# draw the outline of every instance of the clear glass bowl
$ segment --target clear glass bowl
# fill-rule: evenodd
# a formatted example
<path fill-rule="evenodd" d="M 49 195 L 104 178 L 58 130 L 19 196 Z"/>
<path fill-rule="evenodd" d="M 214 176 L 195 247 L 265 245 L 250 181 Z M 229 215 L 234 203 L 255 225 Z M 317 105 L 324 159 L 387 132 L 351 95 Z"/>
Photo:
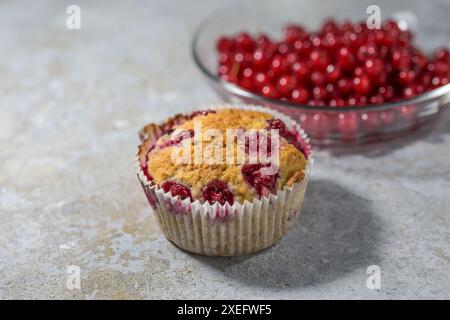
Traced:
<path fill-rule="evenodd" d="M 364 0 L 360 1 L 338 0 L 304 1 L 283 0 L 275 1 L 253 1 L 247 0 L 230 6 L 211 16 L 199 27 L 193 39 L 192 52 L 196 64 L 205 76 L 209 83 L 224 101 L 263 105 L 283 112 L 298 120 L 311 138 L 313 144 L 323 146 L 339 146 L 353 144 L 360 144 L 383 141 L 406 134 L 437 116 L 444 106 L 450 102 L 450 84 L 441 87 L 401 102 L 362 106 L 330 107 L 318 107 L 296 104 L 279 100 L 267 99 L 218 78 L 217 73 L 218 55 L 216 51 L 216 40 L 223 35 L 231 35 L 241 31 L 247 31 L 253 34 L 264 32 L 276 38 L 280 37 L 284 25 L 290 22 L 299 23 L 313 30 L 318 28 L 325 18 L 332 17 L 338 20 L 347 19 L 354 21 L 360 21 L 369 17 L 366 12 L 369 5 L 376 5 L 380 7 L 382 20 L 390 18 L 406 23 L 416 36 L 415 40 L 418 46 L 429 52 L 440 46 L 448 46 L 450 29 L 448 21 L 449 9 L 443 2 L 423 1 L 388 1 Z"/>

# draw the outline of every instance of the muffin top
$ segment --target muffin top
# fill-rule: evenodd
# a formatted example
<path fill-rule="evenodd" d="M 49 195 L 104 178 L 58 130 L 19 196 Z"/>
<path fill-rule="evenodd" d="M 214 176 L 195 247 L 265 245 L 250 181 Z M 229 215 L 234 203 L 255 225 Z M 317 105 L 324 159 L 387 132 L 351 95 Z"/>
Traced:
<path fill-rule="evenodd" d="M 304 171 L 308 162 L 300 134 L 293 128 L 288 128 L 282 120 L 274 118 L 272 114 L 259 111 L 228 108 L 224 109 L 199 111 L 187 116 L 178 116 L 168 121 L 169 126 L 159 126 L 162 136 L 155 142 L 150 143 L 148 139 L 144 143 L 149 145 L 145 151 L 141 150 L 141 166 L 149 180 L 174 196 L 212 203 L 219 202 L 220 204 L 249 201 L 274 193 L 286 186 L 291 186 L 304 178 Z M 145 133 L 155 129 L 148 126 L 141 131 L 141 138 L 147 138 Z M 146 152 L 143 158 L 142 152 Z"/>

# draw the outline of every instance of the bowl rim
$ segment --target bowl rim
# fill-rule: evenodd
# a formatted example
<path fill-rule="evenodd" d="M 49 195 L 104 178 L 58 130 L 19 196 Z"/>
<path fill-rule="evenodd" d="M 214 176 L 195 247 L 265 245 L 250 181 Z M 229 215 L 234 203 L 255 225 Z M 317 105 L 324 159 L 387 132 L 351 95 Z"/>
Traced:
<path fill-rule="evenodd" d="M 344 111 L 371 111 L 391 109 L 397 107 L 401 107 L 407 105 L 420 104 L 425 102 L 429 102 L 450 93 L 450 83 L 417 95 L 412 98 L 404 99 L 399 101 L 379 104 L 367 105 L 358 105 L 352 106 L 348 105 L 342 106 L 331 106 L 327 105 L 318 107 L 304 104 L 293 103 L 285 100 L 267 98 L 244 89 L 232 83 L 223 80 L 209 70 L 202 61 L 198 51 L 199 42 L 203 33 L 214 20 L 214 18 L 224 12 L 223 7 L 222 10 L 218 10 L 210 15 L 198 25 L 194 32 L 191 43 L 191 53 L 195 64 L 208 79 L 221 86 L 233 94 L 240 97 L 252 99 L 264 104 L 280 105 L 285 107 L 317 111 L 343 112 Z M 229 5 L 226 9 L 230 9 L 234 6 Z"/>

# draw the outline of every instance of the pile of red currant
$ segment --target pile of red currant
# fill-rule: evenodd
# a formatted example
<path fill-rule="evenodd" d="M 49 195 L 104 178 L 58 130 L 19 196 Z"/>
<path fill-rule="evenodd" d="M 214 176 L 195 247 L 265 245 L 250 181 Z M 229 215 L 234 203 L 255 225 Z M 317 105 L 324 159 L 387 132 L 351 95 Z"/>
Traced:
<path fill-rule="evenodd" d="M 318 32 L 310 32 L 301 26 L 292 24 L 285 27 L 283 38 L 277 42 L 264 33 L 253 37 L 246 32 L 242 32 L 233 37 L 220 37 L 217 42 L 217 49 L 219 53 L 218 74 L 221 79 L 235 84 L 244 89 L 271 99 L 280 99 L 300 104 L 319 106 L 354 106 L 385 103 L 412 97 L 450 82 L 450 54 L 447 48 L 438 48 L 432 56 L 428 56 L 413 44 L 413 34 L 407 30 L 403 30 L 394 20 L 386 20 L 379 29 L 368 29 L 365 22 L 355 23 L 344 21 L 340 23 L 332 19 L 327 19 Z"/>

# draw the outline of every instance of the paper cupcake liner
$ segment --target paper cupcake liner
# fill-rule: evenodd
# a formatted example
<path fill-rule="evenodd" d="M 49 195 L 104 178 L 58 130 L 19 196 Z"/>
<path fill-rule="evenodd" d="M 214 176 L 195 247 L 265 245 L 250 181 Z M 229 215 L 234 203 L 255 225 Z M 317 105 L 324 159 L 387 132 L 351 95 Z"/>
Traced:
<path fill-rule="evenodd" d="M 232 205 L 227 204 L 223 205 L 216 203 L 212 205 L 207 202 L 202 203 L 198 200 L 192 201 L 188 199 L 181 200 L 179 196 L 173 197 L 170 192 L 164 193 L 163 189 L 149 181 L 140 164 L 142 160 L 138 156 L 136 160 L 136 167 L 137 175 L 150 204 L 154 209 L 160 227 L 166 238 L 182 249 L 199 254 L 213 256 L 234 256 L 252 253 L 272 246 L 285 235 L 299 217 L 308 180 L 310 175 L 313 162 L 309 141 L 303 129 L 293 120 L 287 116 L 274 110 L 259 106 L 234 104 L 224 104 L 219 106 L 210 106 L 206 109 L 235 108 L 262 111 L 282 120 L 291 128 L 295 127 L 299 135 L 308 158 L 308 164 L 304 171 L 304 177 L 301 181 L 267 196 L 256 198 L 251 202 L 246 200 L 242 203 L 236 202 Z M 146 137 L 152 141 L 156 141 L 160 137 Z"/>

